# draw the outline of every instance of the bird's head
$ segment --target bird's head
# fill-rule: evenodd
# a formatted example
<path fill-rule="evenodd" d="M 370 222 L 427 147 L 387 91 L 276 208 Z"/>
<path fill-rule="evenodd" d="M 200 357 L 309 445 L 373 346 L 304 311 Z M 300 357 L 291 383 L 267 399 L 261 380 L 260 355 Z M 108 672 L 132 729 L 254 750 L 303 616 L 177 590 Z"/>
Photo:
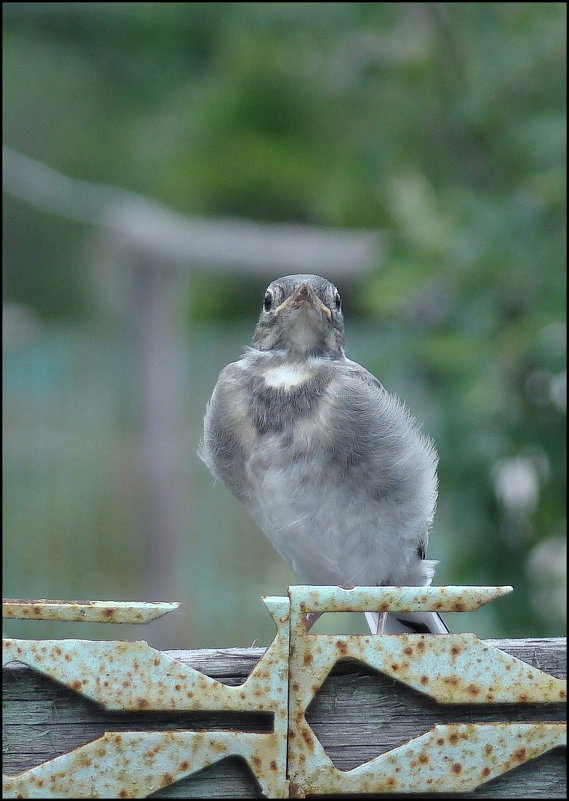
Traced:
<path fill-rule="evenodd" d="M 264 295 L 262 309 L 252 342 L 252 347 L 262 350 L 284 350 L 290 355 L 299 357 L 318 356 L 337 358 L 343 355 L 344 337 L 344 329 L 340 295 L 336 287 L 324 278 L 316 275 L 302 274 L 287 276 L 277 279 L 269 284 Z"/>

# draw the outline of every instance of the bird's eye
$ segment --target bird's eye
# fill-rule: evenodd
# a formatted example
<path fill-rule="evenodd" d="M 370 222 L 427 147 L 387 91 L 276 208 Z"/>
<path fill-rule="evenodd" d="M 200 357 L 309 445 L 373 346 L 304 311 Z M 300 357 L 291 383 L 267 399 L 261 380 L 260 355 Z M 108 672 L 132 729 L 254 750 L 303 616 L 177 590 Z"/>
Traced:
<path fill-rule="evenodd" d="M 341 299 L 340 295 L 338 291 L 336 291 L 334 300 L 336 309 L 339 310 L 341 307 Z"/>
<path fill-rule="evenodd" d="M 273 303 L 273 295 L 271 291 L 267 290 L 264 296 L 263 307 L 266 312 L 270 311 L 272 307 Z"/>

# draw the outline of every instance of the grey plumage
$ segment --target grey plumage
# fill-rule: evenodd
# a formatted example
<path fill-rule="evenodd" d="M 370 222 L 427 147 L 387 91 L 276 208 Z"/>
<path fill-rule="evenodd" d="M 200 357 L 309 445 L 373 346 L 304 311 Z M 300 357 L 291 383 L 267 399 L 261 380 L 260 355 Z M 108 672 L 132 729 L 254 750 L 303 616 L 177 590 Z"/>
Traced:
<path fill-rule="evenodd" d="M 277 279 L 268 286 L 252 344 L 243 357 L 222 370 L 206 410 L 200 455 L 214 475 L 245 503 L 254 519 L 302 583 L 340 585 L 398 585 L 421 586 L 430 584 L 436 563 L 425 559 L 429 528 L 433 519 L 437 493 L 437 455 L 433 442 L 422 434 L 405 405 L 388 391 L 366 369 L 344 356 L 344 329 L 340 298 L 336 287 L 320 276 L 294 275 Z M 434 613 L 415 613 L 389 617 L 386 631 L 419 630 L 441 633 L 448 629 Z M 372 632 L 377 625 L 377 616 L 367 615 Z"/>

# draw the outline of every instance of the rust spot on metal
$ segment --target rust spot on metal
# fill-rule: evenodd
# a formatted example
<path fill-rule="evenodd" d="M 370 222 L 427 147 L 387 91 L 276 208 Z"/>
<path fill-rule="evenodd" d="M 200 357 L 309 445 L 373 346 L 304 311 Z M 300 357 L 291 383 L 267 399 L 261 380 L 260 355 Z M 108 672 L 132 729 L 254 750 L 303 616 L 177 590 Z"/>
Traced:
<path fill-rule="evenodd" d="M 141 697 L 140 697 L 136 699 L 136 706 L 140 709 L 148 708 L 149 707 L 149 703 L 148 699 Z"/>
<path fill-rule="evenodd" d="M 214 751 L 219 752 L 217 753 L 222 753 L 227 751 L 227 746 L 223 743 L 213 741 L 213 742 L 210 743 L 210 748 Z"/>
<path fill-rule="evenodd" d="M 312 653 L 308 652 L 307 651 L 304 655 L 303 660 L 304 665 L 307 666 L 312 663 L 313 659 Z"/>
<path fill-rule="evenodd" d="M 314 742 L 309 730 L 307 728 L 303 728 L 301 732 L 301 734 L 302 738 L 310 749 L 314 749 Z"/>
<path fill-rule="evenodd" d="M 526 756 L 526 749 L 525 747 L 521 747 L 514 752 L 514 756 L 517 760 L 521 762 L 525 760 Z"/>
<path fill-rule="evenodd" d="M 343 658 L 348 652 L 348 648 L 347 644 L 345 640 L 338 640 L 336 643 L 336 648 Z"/>
<path fill-rule="evenodd" d="M 424 686 L 426 686 L 429 682 L 429 677 L 426 675 L 422 675 L 420 679 L 421 684 Z"/>
<path fill-rule="evenodd" d="M 409 646 L 408 646 L 404 649 L 404 653 L 407 655 L 412 655 L 413 653 L 413 649 Z"/>
<path fill-rule="evenodd" d="M 474 684 L 470 684 L 467 688 L 467 692 L 470 694 L 474 696 L 478 695 L 481 691 L 480 687 Z"/>
<path fill-rule="evenodd" d="M 453 764 L 452 768 L 453 772 L 458 774 L 459 773 L 462 771 L 462 765 L 459 763 L 457 762 Z"/>

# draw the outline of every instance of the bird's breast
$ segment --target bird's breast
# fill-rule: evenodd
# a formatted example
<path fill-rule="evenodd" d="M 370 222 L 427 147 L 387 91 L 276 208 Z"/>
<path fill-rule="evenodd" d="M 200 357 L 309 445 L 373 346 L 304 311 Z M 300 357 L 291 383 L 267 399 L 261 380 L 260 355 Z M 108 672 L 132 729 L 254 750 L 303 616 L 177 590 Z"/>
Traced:
<path fill-rule="evenodd" d="M 310 373 L 307 369 L 298 365 L 285 364 L 273 367 L 266 370 L 263 377 L 266 386 L 275 389 L 280 389 L 288 391 L 310 379 Z"/>
<path fill-rule="evenodd" d="M 324 402 L 330 377 L 327 365 L 321 366 L 307 361 L 268 363 L 264 369 L 250 371 L 245 380 L 244 394 L 247 399 L 248 411 L 247 419 L 259 436 L 278 433 L 293 437 L 297 424 L 316 418 Z"/>

